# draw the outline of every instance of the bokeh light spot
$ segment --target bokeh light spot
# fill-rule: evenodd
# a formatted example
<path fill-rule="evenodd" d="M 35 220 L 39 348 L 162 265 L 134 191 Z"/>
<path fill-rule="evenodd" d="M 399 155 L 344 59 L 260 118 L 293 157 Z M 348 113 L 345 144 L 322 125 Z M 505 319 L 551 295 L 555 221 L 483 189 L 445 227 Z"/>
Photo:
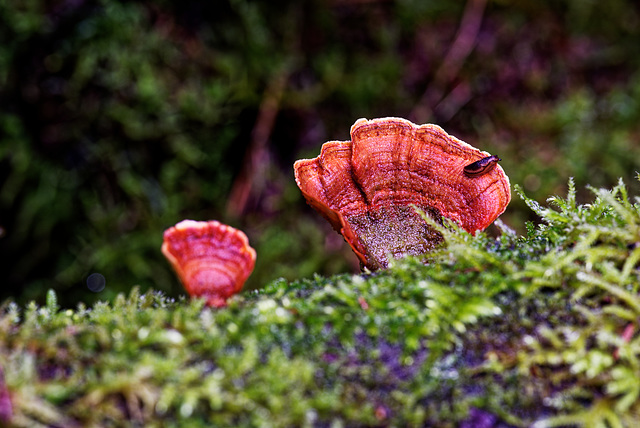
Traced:
<path fill-rule="evenodd" d="M 87 286 L 91 291 L 96 292 L 100 292 L 105 289 L 106 284 L 106 280 L 103 274 L 97 273 L 93 273 L 88 276 L 86 282 Z"/>

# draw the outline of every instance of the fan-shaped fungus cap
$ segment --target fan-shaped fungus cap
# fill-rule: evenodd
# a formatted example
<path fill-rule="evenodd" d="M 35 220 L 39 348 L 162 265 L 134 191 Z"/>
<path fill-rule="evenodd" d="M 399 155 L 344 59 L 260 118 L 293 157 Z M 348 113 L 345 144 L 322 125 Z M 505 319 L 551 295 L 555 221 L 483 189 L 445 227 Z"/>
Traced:
<path fill-rule="evenodd" d="M 238 293 L 253 270 L 256 258 L 256 251 L 250 247 L 246 235 L 241 231 L 216 221 L 202 221 L 184 220 L 164 232 L 162 251 L 174 269 L 188 293 L 194 297 L 205 297 L 209 306 L 221 307 L 226 305 L 226 300 L 234 294 Z"/>
<path fill-rule="evenodd" d="M 308 203 L 332 224 L 335 230 L 342 234 L 364 266 L 372 270 L 386 266 L 389 253 L 396 258 L 406 254 L 424 254 L 442 242 L 442 236 L 427 224 L 411 205 L 415 205 L 437 220 L 443 216 L 453 220 L 470 233 L 484 229 L 503 213 L 510 200 L 510 184 L 507 176 L 497 163 L 499 159 L 449 135 L 437 125 L 429 124 L 419 126 L 400 118 L 383 118 L 374 120 L 359 119 L 351 128 L 351 141 L 332 141 L 324 144 L 318 158 L 298 160 L 294 165 L 296 182 Z"/>

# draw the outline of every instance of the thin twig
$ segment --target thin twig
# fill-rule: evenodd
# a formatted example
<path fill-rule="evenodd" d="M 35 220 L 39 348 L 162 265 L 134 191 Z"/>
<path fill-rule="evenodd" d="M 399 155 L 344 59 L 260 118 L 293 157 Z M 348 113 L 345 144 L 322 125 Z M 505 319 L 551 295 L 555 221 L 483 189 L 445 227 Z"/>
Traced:
<path fill-rule="evenodd" d="M 255 189 L 259 179 L 263 179 L 269 162 L 269 155 L 267 147 L 267 143 L 272 132 L 288 77 L 288 70 L 285 68 L 274 76 L 269 83 L 260 106 L 257 119 L 251 134 L 251 141 L 247 149 L 241 170 L 233 184 L 227 204 L 227 213 L 233 216 L 239 216 L 245 211 L 250 196 Z"/>
<path fill-rule="evenodd" d="M 625 328 L 621 336 L 622 339 L 625 344 L 628 344 L 631 340 L 632 339 L 636 329 L 636 323 L 629 323 Z M 618 360 L 620 351 L 620 348 L 616 348 L 614 351 L 613 356 L 615 360 Z"/>
<path fill-rule="evenodd" d="M 459 29 L 453 42 L 440 66 L 436 72 L 432 81 L 418 103 L 412 111 L 410 117 L 419 122 L 423 121 L 432 115 L 433 108 L 444 98 L 447 87 L 457 76 L 464 62 L 473 49 L 479 32 L 487 0 L 469 0 L 466 5 Z"/>

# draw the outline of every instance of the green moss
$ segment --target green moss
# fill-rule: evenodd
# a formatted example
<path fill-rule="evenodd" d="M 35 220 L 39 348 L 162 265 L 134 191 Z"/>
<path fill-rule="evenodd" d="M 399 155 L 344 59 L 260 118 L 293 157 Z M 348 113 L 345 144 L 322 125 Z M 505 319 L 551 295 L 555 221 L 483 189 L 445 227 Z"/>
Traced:
<path fill-rule="evenodd" d="M 278 279 L 261 290 L 234 297 L 226 309 L 212 310 L 199 301 L 173 300 L 158 292 L 140 293 L 136 288 L 112 302 L 62 311 L 53 292 L 48 292 L 46 305 L 3 303 L 0 319 L 0 356 L 6 388 L 10 391 L 14 426 L 50 425 L 239 426 L 401 426 L 477 424 L 482 419 L 520 426 L 631 426 L 640 412 L 640 337 L 635 333 L 640 315 L 640 202 L 629 197 L 622 181 L 613 190 L 593 189 L 594 199 L 590 204 L 577 205 L 572 181 L 566 198 L 551 197 L 549 209 L 518 193 L 541 220 L 540 225 L 529 224 L 527 236 L 519 236 L 499 221 L 500 236 L 495 239 L 482 232 L 472 236 L 452 224 L 434 225 L 448 243 L 424 260 L 409 258 L 391 263 L 390 269 L 372 274 L 321 276 L 290 282 Z"/>

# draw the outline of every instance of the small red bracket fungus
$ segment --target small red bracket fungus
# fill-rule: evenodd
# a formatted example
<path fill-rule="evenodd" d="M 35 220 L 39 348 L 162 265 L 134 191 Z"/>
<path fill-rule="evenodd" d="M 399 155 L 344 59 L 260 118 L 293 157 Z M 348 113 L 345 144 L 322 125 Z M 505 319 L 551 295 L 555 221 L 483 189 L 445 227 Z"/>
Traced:
<path fill-rule="evenodd" d="M 241 231 L 216 221 L 202 221 L 184 220 L 164 232 L 162 251 L 176 272 L 187 292 L 194 297 L 205 297 L 209 306 L 221 307 L 226 305 L 226 300 L 234 294 L 238 293 L 253 270 L 256 258 L 256 251 L 250 247 L 246 235 Z"/>
<path fill-rule="evenodd" d="M 430 251 L 444 239 L 413 209 L 413 204 L 437 220 L 446 217 L 456 222 L 470 233 L 484 229 L 503 213 L 510 200 L 510 184 L 507 176 L 497 163 L 500 159 L 476 148 L 448 134 L 437 125 L 429 124 L 419 126 L 400 118 L 382 118 L 373 120 L 359 119 L 351 128 L 351 141 L 332 141 L 324 144 L 318 158 L 298 160 L 294 165 L 296 182 L 308 203 L 332 224 L 335 230 L 342 234 L 364 266 L 372 270 L 387 267 L 389 254 L 396 258 L 408 254 L 417 255 Z"/>

